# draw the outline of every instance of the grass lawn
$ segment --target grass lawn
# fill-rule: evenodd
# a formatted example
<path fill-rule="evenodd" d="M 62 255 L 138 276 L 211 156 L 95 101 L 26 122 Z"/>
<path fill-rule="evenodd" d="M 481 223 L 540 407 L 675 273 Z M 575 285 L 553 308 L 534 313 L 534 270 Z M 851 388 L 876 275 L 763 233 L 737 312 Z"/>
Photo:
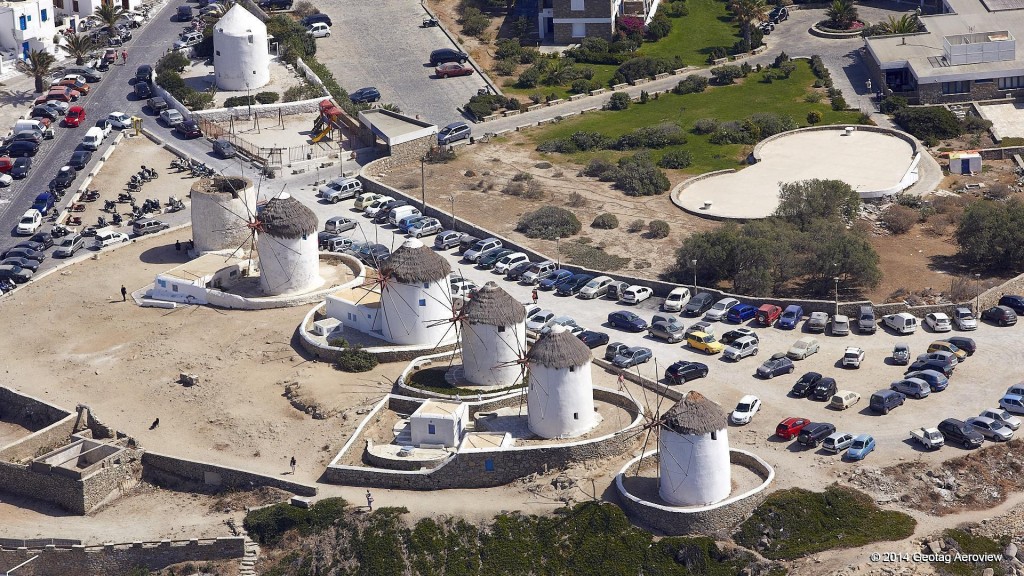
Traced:
<path fill-rule="evenodd" d="M 811 110 L 819 111 L 823 117 L 822 124 L 855 124 L 861 114 L 857 111 L 832 112 L 827 98 L 818 103 L 808 103 L 804 101 L 805 94 L 810 91 L 815 79 L 806 60 L 798 60 L 796 69 L 789 79 L 766 84 L 760 81 L 761 74 L 754 72 L 739 85 L 716 87 L 712 86 L 702 93 L 682 95 L 668 94 L 644 104 L 634 104 L 626 111 L 600 111 L 572 118 L 539 130 L 528 132 L 534 144 L 553 139 L 566 138 L 576 131 L 594 131 L 615 138 L 642 126 L 652 126 L 668 122 L 677 124 L 688 132 L 686 144 L 651 151 L 657 161 L 668 151 L 680 149 L 691 151 L 693 163 L 685 172 L 697 174 L 709 171 L 730 168 L 741 168 L 751 146 L 740 145 L 715 145 L 710 143 L 708 135 L 697 135 L 690 132 L 695 121 L 702 118 L 715 118 L 721 121 L 741 120 L 754 113 L 775 113 L 789 115 L 799 126 L 807 126 L 806 117 Z M 571 156 L 574 161 L 585 164 L 592 158 L 599 157 L 611 160 L 632 153 L 603 150 L 598 152 L 582 152 Z"/>
<path fill-rule="evenodd" d="M 523 103 L 531 94 L 539 94 L 545 97 L 553 93 L 559 98 L 567 98 L 573 94 L 569 89 L 569 86 L 548 86 L 540 85 L 535 88 L 522 89 L 514 86 L 518 76 L 506 78 L 503 82 L 508 83 L 502 85 L 502 91 L 509 96 L 515 96 Z M 594 70 L 593 82 L 598 83 L 600 87 L 607 87 L 618 66 L 614 65 L 590 64 L 580 63 L 578 67 L 590 68 Z"/>
<path fill-rule="evenodd" d="M 727 7 L 727 3 L 720 0 L 687 0 L 686 4 L 689 10 L 688 16 L 672 19 L 672 28 L 670 34 L 657 42 L 644 44 L 639 51 L 645 56 L 670 58 L 681 56 L 685 64 L 702 66 L 706 65 L 707 56 L 712 47 L 720 46 L 728 48 L 741 38 L 738 25 L 732 22 L 731 13 Z"/>

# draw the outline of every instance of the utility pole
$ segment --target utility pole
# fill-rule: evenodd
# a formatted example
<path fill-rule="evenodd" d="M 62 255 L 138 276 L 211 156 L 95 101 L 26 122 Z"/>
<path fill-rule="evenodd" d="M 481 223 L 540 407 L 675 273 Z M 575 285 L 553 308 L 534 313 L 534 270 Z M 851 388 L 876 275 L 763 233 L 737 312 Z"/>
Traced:
<path fill-rule="evenodd" d="M 425 156 L 421 156 L 421 196 L 422 212 L 425 216 L 426 213 L 425 192 Z"/>
<path fill-rule="evenodd" d="M 838 315 L 839 313 L 839 276 L 834 277 L 835 285 L 835 314 Z"/>

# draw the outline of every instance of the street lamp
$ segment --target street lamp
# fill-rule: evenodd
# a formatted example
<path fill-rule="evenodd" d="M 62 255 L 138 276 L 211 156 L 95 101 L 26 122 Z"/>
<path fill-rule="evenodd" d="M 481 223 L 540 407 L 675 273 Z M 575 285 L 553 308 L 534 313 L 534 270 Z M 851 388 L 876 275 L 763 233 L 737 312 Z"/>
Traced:
<path fill-rule="evenodd" d="M 560 269 L 560 237 L 556 237 L 556 269 Z"/>
<path fill-rule="evenodd" d="M 455 197 L 454 193 L 449 195 L 440 197 L 443 199 L 446 199 L 450 201 L 451 205 L 452 223 L 451 229 L 457 232 L 457 223 L 455 211 Z"/>
<path fill-rule="evenodd" d="M 250 95 L 250 85 L 248 81 L 246 81 L 246 85 L 247 97 L 246 99 L 248 108 L 248 113 L 247 115 L 251 118 L 252 114 L 251 109 L 251 103 L 252 101 Z"/>
<path fill-rule="evenodd" d="M 425 161 L 426 157 L 425 155 L 421 157 L 421 195 L 422 213 L 426 216 L 425 190 Z"/>
<path fill-rule="evenodd" d="M 837 276 L 833 278 L 835 285 L 835 314 L 838 315 L 839 313 L 839 277 Z"/>
<path fill-rule="evenodd" d="M 694 281 L 694 292 L 696 295 L 697 287 L 697 265 L 698 261 L 694 258 L 691 262 L 693 267 Z"/>
<path fill-rule="evenodd" d="M 980 273 L 974 274 L 976 282 L 976 304 L 975 315 L 980 314 Z"/>

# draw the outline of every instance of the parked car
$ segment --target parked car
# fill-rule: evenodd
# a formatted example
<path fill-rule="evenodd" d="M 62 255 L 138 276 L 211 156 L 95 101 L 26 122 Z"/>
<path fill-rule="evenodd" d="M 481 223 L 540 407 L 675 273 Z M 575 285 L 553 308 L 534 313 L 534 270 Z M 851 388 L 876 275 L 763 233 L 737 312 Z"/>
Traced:
<path fill-rule="evenodd" d="M 169 108 L 169 106 L 165 99 L 161 97 L 153 97 L 147 100 L 147 105 L 151 112 L 157 114 Z"/>
<path fill-rule="evenodd" d="M 898 334 L 910 334 L 915 332 L 918 326 L 918 321 L 916 317 L 906 312 L 887 315 L 882 318 L 883 323 Z"/>
<path fill-rule="evenodd" d="M 447 250 L 458 246 L 463 234 L 452 230 L 441 230 L 436 234 L 434 241 L 434 248 L 440 250 Z M 367 194 L 362 195 L 357 197 L 356 202 L 357 206 L 360 203 L 360 199 L 367 196 Z"/>
<path fill-rule="evenodd" d="M 474 245 L 463 253 L 463 259 L 469 262 L 477 263 L 482 256 L 487 251 L 502 247 L 502 241 L 493 237 L 477 241 Z"/>
<path fill-rule="evenodd" d="M 846 347 L 842 361 L 843 367 L 859 368 L 864 360 L 865 352 L 862 348 L 856 347 Z"/>
<path fill-rule="evenodd" d="M 0 264 L 0 280 L 8 280 L 20 284 L 28 282 L 33 277 L 34 273 L 32 270 L 17 265 L 7 264 Z"/>
<path fill-rule="evenodd" d="M 620 300 L 623 294 L 630 286 L 627 282 L 621 281 L 614 281 L 609 285 L 605 297 L 613 301 L 617 301 Z"/>
<path fill-rule="evenodd" d="M 72 233 L 61 239 L 60 243 L 53 254 L 54 257 L 67 258 L 74 256 L 75 253 L 84 246 L 85 238 L 81 235 L 77 233 Z"/>
<path fill-rule="evenodd" d="M 112 112 L 107 115 L 107 120 L 114 128 L 121 129 L 131 128 L 132 124 L 132 117 L 123 112 Z"/>
<path fill-rule="evenodd" d="M 847 449 L 852 445 L 854 438 L 852 434 L 840 432 L 835 432 L 826 438 L 822 443 L 822 449 L 832 453 L 837 454 Z"/>
<path fill-rule="evenodd" d="M 911 353 L 908 345 L 901 343 L 895 345 L 891 356 L 894 364 L 899 365 L 906 365 L 910 363 Z"/>
<path fill-rule="evenodd" d="M 699 362 L 681 361 L 677 361 L 667 368 L 664 375 L 665 380 L 671 385 L 676 385 L 684 383 L 694 379 L 703 378 L 708 375 L 709 369 L 707 365 Z"/>
<path fill-rule="evenodd" d="M 572 277 L 573 273 L 568 270 L 561 269 L 559 270 L 553 271 L 538 283 L 538 289 L 543 290 L 553 290 L 556 285 Z"/>
<path fill-rule="evenodd" d="M 8 144 L 3 147 L 3 153 L 13 158 L 18 157 L 26 157 L 35 156 L 41 144 L 35 142 L 27 141 L 21 140 L 23 141 L 14 141 Z"/>
<path fill-rule="evenodd" d="M 505 279 L 510 281 L 517 282 L 522 278 L 522 275 L 535 263 L 526 260 L 510 268 L 505 274 Z"/>
<path fill-rule="evenodd" d="M 623 292 L 620 299 L 623 303 L 632 304 L 638 304 L 648 299 L 653 295 L 653 291 L 647 287 L 634 285 L 636 286 L 631 286 Z"/>
<path fill-rule="evenodd" d="M 810 420 L 806 418 L 794 417 L 790 417 L 783 420 L 777 425 L 775 435 L 783 439 L 789 440 L 799 435 L 803 428 L 810 424 Z"/>
<path fill-rule="evenodd" d="M 585 330 L 578 335 L 578 337 L 588 348 L 593 349 L 606 344 L 609 342 L 609 336 L 607 333 L 588 330 Z"/>
<path fill-rule="evenodd" d="M 968 331 L 977 329 L 977 322 L 971 309 L 966 307 L 956 307 L 953 312 L 953 322 L 959 330 Z"/>
<path fill-rule="evenodd" d="M 622 352 L 623 352 L 629 348 L 626 344 L 619 342 L 612 342 L 607 345 L 605 350 L 604 357 L 605 360 L 611 361 Z"/>
<path fill-rule="evenodd" d="M 958 363 L 964 361 L 968 356 L 967 352 L 961 349 L 955 345 L 945 340 L 940 340 L 930 343 L 926 351 L 929 353 L 938 352 L 944 352 L 952 354 L 956 359 Z"/>
<path fill-rule="evenodd" d="M 816 383 L 824 377 L 816 372 L 807 372 L 801 376 L 791 389 L 789 395 L 799 398 L 803 398 L 808 396 Z"/>
<path fill-rule="evenodd" d="M 744 425 L 750 422 L 761 406 L 761 403 L 758 397 L 753 395 L 746 395 L 741 398 L 736 407 L 730 414 L 729 421 L 736 425 Z"/>
<path fill-rule="evenodd" d="M 910 379 L 918 379 L 926 382 L 929 386 L 931 392 L 939 392 L 945 390 L 948 386 L 949 379 L 940 372 L 933 370 L 922 370 L 906 373 L 903 378 Z"/>
<path fill-rule="evenodd" d="M 513 253 L 513 250 L 504 248 L 495 248 L 482 254 L 477 262 L 477 267 L 481 269 L 490 270 L 496 265 L 499 260 Z"/>
<path fill-rule="evenodd" d="M 213 141 L 213 151 L 222 158 L 227 159 L 236 157 L 238 153 L 237 150 L 229 140 L 222 138 L 220 138 Z"/>
<path fill-rule="evenodd" d="M 827 401 L 838 392 L 838 387 L 836 381 L 830 377 L 823 377 L 814 384 L 808 396 L 811 400 L 820 401 Z"/>
<path fill-rule="evenodd" d="M 719 299 L 705 314 L 705 318 L 710 321 L 719 321 L 726 317 L 731 308 L 740 304 L 738 300 L 730 297 Z"/>
<path fill-rule="evenodd" d="M 521 278 L 521 282 L 528 285 L 533 285 L 538 283 L 550 274 L 557 270 L 557 266 L 555 262 L 549 260 L 535 263 L 524 272 Z"/>
<path fill-rule="evenodd" d="M 935 361 L 950 365 L 955 367 L 959 362 L 957 355 L 948 351 L 939 350 L 939 351 L 930 352 L 918 355 L 917 360 L 922 361 Z"/>
<path fill-rule="evenodd" d="M 467 53 L 450 48 L 443 48 L 431 51 L 429 58 L 430 65 L 435 67 L 442 63 L 453 62 L 464 63 L 468 61 L 469 57 Z"/>
<path fill-rule="evenodd" d="M 46 258 L 45 252 L 26 247 L 16 247 L 6 251 L 3 256 L 5 258 L 20 258 L 32 260 L 38 262 L 43 262 Z"/>
<path fill-rule="evenodd" d="M 952 328 L 952 324 L 949 317 L 945 314 L 940 312 L 934 312 L 926 315 L 925 320 L 925 325 L 929 327 L 934 332 L 949 332 Z"/>
<path fill-rule="evenodd" d="M 703 321 L 692 324 L 686 331 L 684 336 L 688 337 L 692 334 L 699 332 L 702 332 L 711 336 L 715 336 L 714 326 L 711 322 Z"/>
<path fill-rule="evenodd" d="M 910 431 L 911 438 L 925 447 L 929 449 L 937 449 L 942 447 L 945 442 L 943 435 L 937 428 L 927 428 L 921 427 Z"/>
<path fill-rule="evenodd" d="M 175 131 L 187 138 L 197 138 L 202 136 L 202 132 L 199 127 L 197 122 L 193 120 L 185 120 L 174 127 Z"/>
<path fill-rule="evenodd" d="M 788 19 L 789 14 L 787 8 L 783 6 L 777 6 L 769 13 L 768 18 L 772 23 L 777 24 Z"/>
<path fill-rule="evenodd" d="M 754 318 L 757 312 L 756 308 L 749 304 L 741 303 L 730 308 L 725 318 L 730 322 L 737 323 L 741 323 L 747 320 Z"/>
<path fill-rule="evenodd" d="M 29 209 L 21 218 L 16 228 L 17 235 L 22 235 L 29 236 L 36 233 L 42 224 L 42 215 L 39 210 L 33 209 Z"/>
<path fill-rule="evenodd" d="M 594 279 L 593 275 L 585 274 L 576 274 L 569 280 L 560 285 L 556 290 L 556 294 L 563 296 L 572 296 L 578 294 L 588 283 Z"/>
<path fill-rule="evenodd" d="M 61 167 L 55 177 L 51 182 L 51 186 L 58 190 L 65 190 L 72 185 L 77 175 L 75 169 L 70 166 L 66 165 Z"/>
<path fill-rule="evenodd" d="M 1008 426 L 1001 422 L 987 417 L 970 417 L 964 423 L 971 425 L 979 432 L 988 439 L 993 441 L 1000 442 L 1008 441 L 1013 438 L 1014 432 Z"/>
<path fill-rule="evenodd" d="M 77 171 L 83 170 L 92 159 L 92 152 L 88 150 L 76 150 L 72 155 L 67 165 Z"/>
<path fill-rule="evenodd" d="M 90 67 L 82 66 L 83 67 L 74 66 L 65 69 L 65 73 L 77 75 L 83 78 L 86 82 L 93 83 L 101 81 L 102 77 L 97 70 Z"/>
<path fill-rule="evenodd" d="M 325 231 L 336 233 L 340 233 L 356 229 L 359 224 L 354 220 L 348 217 L 336 216 L 328 219 L 325 223 L 324 227 Z"/>
<path fill-rule="evenodd" d="M 133 86 L 133 92 L 137 99 L 147 99 L 151 97 L 153 93 L 152 88 L 150 84 L 145 82 L 136 82 Z"/>
<path fill-rule="evenodd" d="M 814 333 L 823 333 L 829 321 L 829 315 L 824 312 L 812 312 L 805 324 L 806 331 Z"/>
<path fill-rule="evenodd" d="M 68 127 L 77 127 L 81 125 L 81 123 L 85 121 L 86 117 L 86 112 L 84 107 L 80 106 L 72 106 L 68 111 L 68 112 L 64 119 L 65 125 Z"/>
<path fill-rule="evenodd" d="M 754 330 L 744 327 L 740 327 L 726 332 L 721 336 L 720 341 L 724 344 L 728 345 L 744 337 L 751 337 L 758 341 L 759 338 Z"/>
<path fill-rule="evenodd" d="M 1006 394 L 999 400 L 999 406 L 1003 409 L 1014 414 L 1024 414 L 1024 397 L 1013 394 Z"/>
<path fill-rule="evenodd" d="M 160 120 L 163 121 L 166 126 L 172 128 L 183 122 L 184 118 L 178 110 L 171 108 L 169 108 L 162 111 L 159 116 Z"/>
<path fill-rule="evenodd" d="M 505 274 L 509 269 L 524 262 L 528 262 L 528 257 L 525 253 L 519 252 L 510 252 L 499 259 L 493 266 L 493 272 L 501 274 Z"/>
<path fill-rule="evenodd" d="M 981 320 L 991 322 L 1005 327 L 1016 324 L 1017 320 L 1017 315 L 1014 310 L 1006 306 L 995 306 L 985 310 L 981 313 Z"/>
<path fill-rule="evenodd" d="M 55 121 L 60 117 L 60 113 L 56 108 L 44 105 L 38 105 L 33 107 L 30 113 L 30 118 L 36 119 L 45 118 L 51 121 Z"/>
<path fill-rule="evenodd" d="M 928 383 L 923 380 L 916 378 L 905 378 L 894 382 L 890 385 L 890 389 L 901 393 L 907 396 L 918 399 L 922 399 L 930 395 L 930 387 Z"/>
<path fill-rule="evenodd" d="M 1009 307 L 1017 314 L 1024 314 L 1024 296 L 1016 295 L 1004 295 L 1000 297 L 997 305 Z"/>
<path fill-rule="evenodd" d="M 799 338 L 788 351 L 787 356 L 793 360 L 802 360 L 818 352 L 820 348 L 819 342 L 816 338 L 809 336 Z"/>
<path fill-rule="evenodd" d="M 871 305 L 861 305 L 859 308 L 857 325 L 859 333 L 868 333 L 872 334 L 876 332 L 877 328 L 876 320 L 873 308 Z"/>
<path fill-rule="evenodd" d="M 32 272 L 36 272 L 41 264 L 41 262 L 26 258 L 14 257 L 11 257 L 0 260 L 0 266 L 14 266 L 26 269 Z"/>
<path fill-rule="evenodd" d="M 470 138 L 472 131 L 468 124 L 460 121 L 452 123 L 441 129 L 438 133 L 438 145 L 448 145 L 457 141 Z"/>
<path fill-rule="evenodd" d="M 608 324 L 613 327 L 619 329 L 639 332 L 647 329 L 648 325 L 647 321 L 630 311 L 623 310 L 613 312 L 608 315 Z"/>
<path fill-rule="evenodd" d="M 982 446 L 985 437 L 971 425 L 957 419 L 949 418 L 940 422 L 937 428 L 944 437 L 947 443 L 955 442 L 966 448 L 976 448 Z"/>
<path fill-rule="evenodd" d="M 764 378 L 770 379 L 781 374 L 791 374 L 795 369 L 793 361 L 788 358 L 785 353 L 776 353 L 757 368 L 757 375 Z"/>
<path fill-rule="evenodd" d="M 784 310 L 777 324 L 777 328 L 788 329 L 794 329 L 801 319 L 803 315 L 803 311 L 801 307 L 797 305 L 789 305 Z"/>
<path fill-rule="evenodd" d="M 379 91 L 376 87 L 365 87 L 356 90 L 349 95 L 352 102 L 357 104 L 364 103 L 371 103 L 379 101 L 381 99 L 381 95 Z"/>
<path fill-rule="evenodd" d="M 547 326 L 546 326 L 539 331 L 540 335 L 544 335 L 550 333 L 555 326 L 559 326 L 569 331 L 572 335 L 577 336 L 584 331 L 572 317 L 563 315 L 564 316 L 557 316 L 550 321 Z"/>
<path fill-rule="evenodd" d="M 319 12 L 307 16 L 301 20 L 301 24 L 306 27 L 316 23 L 324 23 L 329 26 L 333 26 L 333 23 L 329 15 Z"/>
<path fill-rule="evenodd" d="M 32 165 L 32 159 L 28 157 L 13 159 L 9 173 L 13 179 L 22 179 L 27 177 Z"/>
<path fill-rule="evenodd" d="M 439 219 L 427 217 L 414 223 L 408 230 L 408 234 L 415 238 L 436 234 L 442 231 L 442 226 Z"/>
<path fill-rule="evenodd" d="M 435 75 L 439 78 L 445 78 L 457 76 L 465 76 L 472 75 L 474 71 L 473 67 L 466 64 L 462 64 L 457 62 L 449 62 L 438 65 L 435 69 Z"/>
<path fill-rule="evenodd" d="M 899 392 L 888 389 L 884 390 L 880 390 L 870 396 L 869 405 L 871 409 L 884 415 L 889 413 L 892 410 L 904 404 L 906 396 Z"/>
<path fill-rule="evenodd" d="M 845 410 L 857 404 L 861 398 L 861 394 L 847 390 L 838 390 L 832 397 L 829 404 L 830 407 L 837 410 Z"/>
<path fill-rule="evenodd" d="M 764 304 L 758 308 L 756 316 L 757 321 L 763 326 L 768 327 L 772 326 L 782 315 L 782 308 L 778 306 L 769 304 Z"/>
<path fill-rule="evenodd" d="M 54 246 L 54 238 L 52 233 L 43 231 L 45 232 L 39 232 L 32 236 L 29 241 L 34 243 L 39 246 L 38 250 L 45 250 Z M 27 242 L 18 244 L 27 244 Z"/>
<path fill-rule="evenodd" d="M 653 356 L 651 349 L 644 347 L 631 347 L 626 350 L 621 352 L 613 359 L 613 363 L 616 367 L 623 368 L 627 368 L 648 362 Z"/>
<path fill-rule="evenodd" d="M 837 314 L 832 317 L 831 322 L 831 334 L 834 336 L 845 336 L 850 334 L 850 324 L 849 319 L 846 315 Z"/>
<path fill-rule="evenodd" d="M 602 297 L 607 291 L 609 286 L 613 281 L 609 276 L 597 276 L 588 282 L 579 292 L 578 297 L 582 299 L 592 299 Z"/>
<path fill-rule="evenodd" d="M 875 449 L 875 439 L 871 436 L 866 434 L 862 434 L 855 437 L 850 447 L 845 454 L 846 458 L 853 461 L 858 461 L 862 460 Z"/>
<path fill-rule="evenodd" d="M 748 356 L 755 356 L 759 351 L 759 340 L 753 337 L 747 336 L 735 341 L 723 351 L 723 357 L 731 360 L 738 361 Z"/>
<path fill-rule="evenodd" d="M 675 287 L 668 295 L 662 304 L 662 309 L 671 312 L 680 312 L 685 304 L 689 301 L 691 294 L 689 288 L 683 287 Z"/>
<path fill-rule="evenodd" d="M 1000 408 L 993 409 L 987 409 L 982 411 L 979 416 L 993 419 L 993 420 L 1001 422 L 1010 428 L 1010 429 L 1015 431 L 1019 429 L 1021 424 L 1021 419 Z"/>
<path fill-rule="evenodd" d="M 965 337 L 954 336 L 949 338 L 944 339 L 944 341 L 949 342 L 967 354 L 968 357 L 972 356 L 977 349 L 975 341 L 973 339 Z"/>
<path fill-rule="evenodd" d="M 353 207 L 358 210 L 364 210 L 372 204 L 385 197 L 383 195 L 372 192 L 364 192 L 361 194 L 357 195 Z M 458 234 L 460 238 L 462 234 L 456 232 L 452 232 L 454 234 Z M 457 244 L 458 238 L 456 238 L 456 246 Z"/>
<path fill-rule="evenodd" d="M 836 428 L 832 423 L 818 422 L 812 422 L 802 428 L 797 437 L 797 441 L 804 446 L 813 447 L 818 447 L 824 439 L 836 432 Z"/>
<path fill-rule="evenodd" d="M 321 38 L 330 37 L 331 33 L 331 27 L 322 22 L 318 22 L 307 27 L 307 33 L 314 38 Z"/>
<path fill-rule="evenodd" d="M 713 336 L 703 332 L 687 332 L 686 337 L 687 345 L 696 350 L 701 350 L 708 354 L 716 354 L 723 352 L 724 346 L 719 342 Z"/>
<path fill-rule="evenodd" d="M 684 333 L 682 325 L 678 324 L 673 324 L 665 322 L 652 322 L 648 329 L 648 333 L 651 337 L 661 339 L 673 344 L 684 340 Z"/>
<path fill-rule="evenodd" d="M 525 325 L 527 330 L 538 332 L 547 325 L 547 323 L 555 317 L 555 313 L 550 310 L 544 309 L 530 316 L 527 320 Z"/>
<path fill-rule="evenodd" d="M 711 307 L 714 302 L 714 299 L 712 295 L 706 292 L 701 292 L 691 298 L 683 308 L 683 313 L 688 316 L 699 316 L 703 314 Z"/>

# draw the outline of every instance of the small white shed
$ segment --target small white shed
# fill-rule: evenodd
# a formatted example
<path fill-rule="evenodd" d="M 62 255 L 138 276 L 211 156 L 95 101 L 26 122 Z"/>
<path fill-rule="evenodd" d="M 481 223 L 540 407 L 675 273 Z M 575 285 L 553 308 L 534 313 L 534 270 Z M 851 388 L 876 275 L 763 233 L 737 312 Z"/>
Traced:
<path fill-rule="evenodd" d="M 467 404 L 458 402 L 452 402 L 429 399 L 422 404 L 410 417 L 411 440 L 414 446 L 421 447 L 428 445 L 450 447 L 454 447 L 458 445 L 467 426 L 469 413 Z"/>
<path fill-rule="evenodd" d="M 978 153 L 959 152 L 961 153 L 950 153 L 949 168 L 951 173 L 960 174 L 965 174 L 980 173 L 982 169 L 982 156 Z"/>

